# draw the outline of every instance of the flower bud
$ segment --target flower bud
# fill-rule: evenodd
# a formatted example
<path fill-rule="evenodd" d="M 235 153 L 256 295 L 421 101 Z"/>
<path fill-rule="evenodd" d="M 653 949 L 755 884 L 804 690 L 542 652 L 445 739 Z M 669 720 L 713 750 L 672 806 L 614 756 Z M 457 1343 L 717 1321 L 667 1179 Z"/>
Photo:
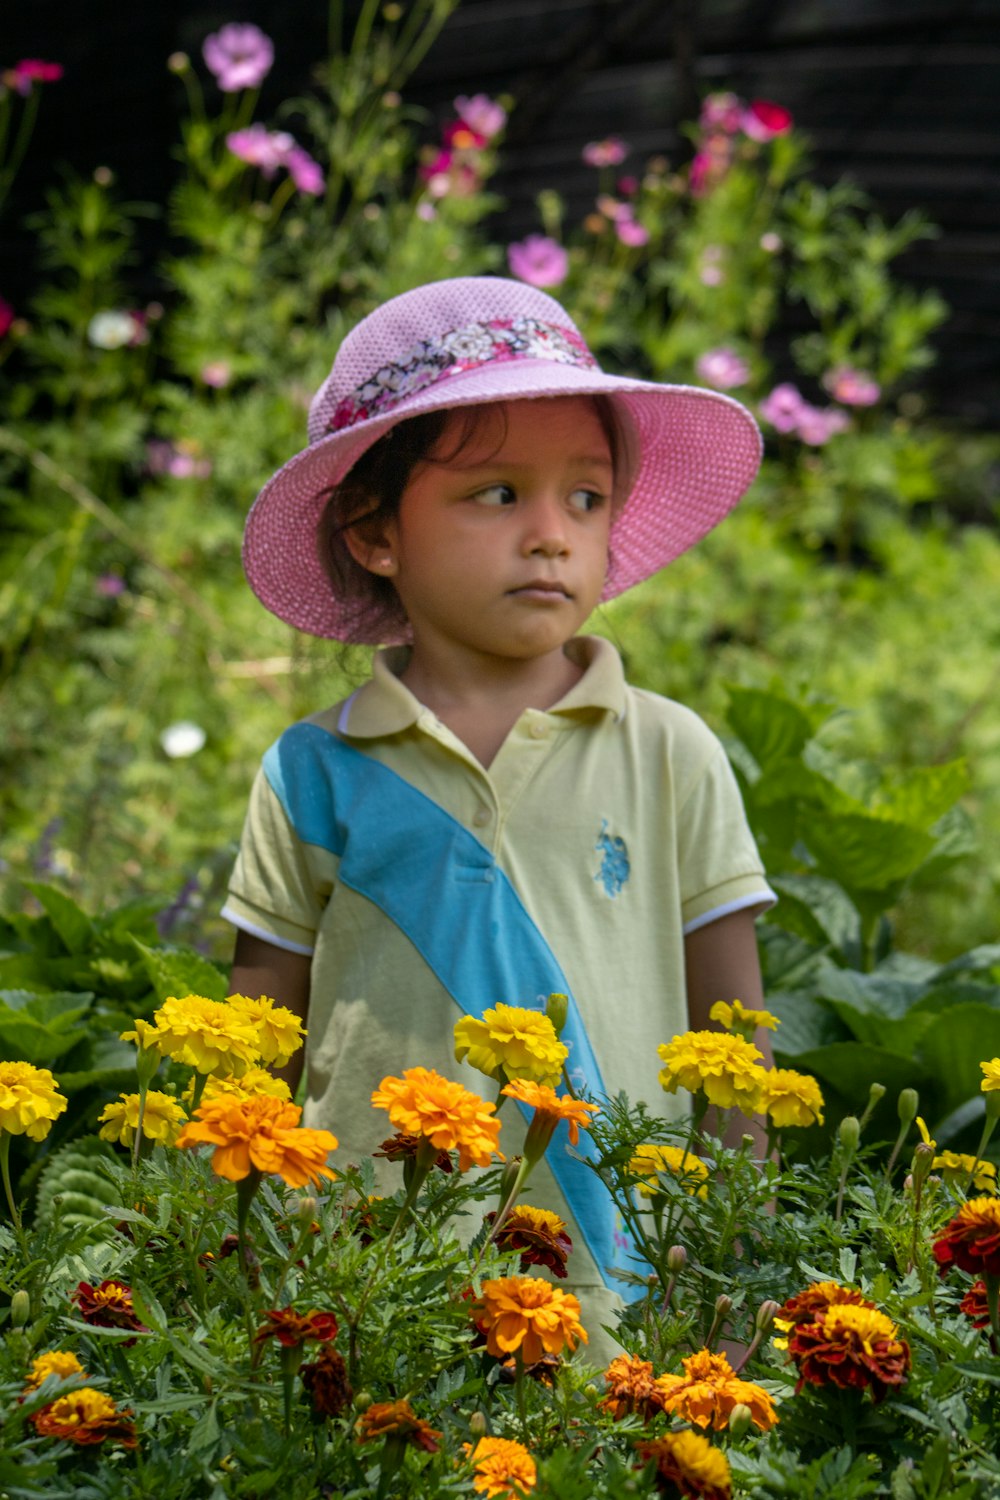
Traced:
<path fill-rule="evenodd" d="M 107 165 L 99 165 L 94 170 L 93 175 L 93 179 L 96 185 L 107 188 L 113 185 L 115 180 L 113 171 Z"/>
<path fill-rule="evenodd" d="M 549 994 L 546 1004 L 546 1015 L 552 1023 L 558 1037 L 566 1024 L 569 1003 L 567 995 L 559 992 Z"/>
<path fill-rule="evenodd" d="M 317 1199 L 312 1196 L 302 1196 L 294 1206 L 295 1217 L 304 1223 L 310 1223 L 314 1220 L 317 1208 Z"/>
<path fill-rule="evenodd" d="M 354 1407 L 357 1411 L 362 1413 L 368 1410 L 373 1404 L 373 1398 L 370 1392 L 363 1390 L 355 1394 L 353 1402 Z"/>
<path fill-rule="evenodd" d="M 684 1270 L 687 1260 L 687 1252 L 684 1246 L 680 1244 L 674 1244 L 668 1250 L 666 1262 L 667 1268 L 671 1275 L 677 1276 Z"/>
<path fill-rule="evenodd" d="M 911 1169 L 914 1185 L 923 1185 L 929 1175 L 934 1159 L 934 1147 L 922 1142 L 915 1149 Z"/>
<path fill-rule="evenodd" d="M 30 1297 L 28 1292 L 23 1288 L 15 1291 L 12 1296 L 10 1307 L 10 1324 L 13 1329 L 23 1328 L 30 1319 Z"/>
<path fill-rule="evenodd" d="M 874 1109 L 884 1096 L 886 1092 L 886 1087 L 880 1083 L 876 1082 L 870 1084 L 868 1104 L 868 1109 Z"/>
<path fill-rule="evenodd" d="M 167 64 L 168 70 L 180 76 L 184 74 L 190 70 L 190 60 L 187 54 L 181 51 L 171 53 L 167 60 Z"/>
<path fill-rule="evenodd" d="M 857 1117 L 852 1115 L 846 1115 L 841 1121 L 839 1127 L 839 1137 L 841 1145 L 849 1152 L 854 1152 L 858 1147 L 860 1136 L 860 1123 Z"/>
<path fill-rule="evenodd" d="M 485 1436 L 487 1432 L 487 1421 L 485 1413 L 480 1410 L 472 1412 L 469 1418 L 469 1430 L 472 1437 L 477 1438 Z"/>
<path fill-rule="evenodd" d="M 723 1293 L 716 1298 L 714 1309 L 717 1318 L 724 1318 L 731 1312 L 733 1305 L 733 1298 L 727 1294 Z"/>
<path fill-rule="evenodd" d="M 739 1401 L 733 1407 L 730 1414 L 728 1425 L 731 1438 L 735 1441 L 739 1441 L 747 1432 L 752 1421 L 752 1412 L 749 1406 Z"/>
<path fill-rule="evenodd" d="M 912 1088 L 905 1088 L 900 1093 L 898 1099 L 898 1116 L 901 1124 L 909 1126 L 916 1117 L 919 1106 L 919 1096 L 916 1090 Z"/>
<path fill-rule="evenodd" d="M 755 1317 L 755 1331 L 761 1334 L 767 1334 L 781 1305 L 771 1298 L 760 1304 Z"/>

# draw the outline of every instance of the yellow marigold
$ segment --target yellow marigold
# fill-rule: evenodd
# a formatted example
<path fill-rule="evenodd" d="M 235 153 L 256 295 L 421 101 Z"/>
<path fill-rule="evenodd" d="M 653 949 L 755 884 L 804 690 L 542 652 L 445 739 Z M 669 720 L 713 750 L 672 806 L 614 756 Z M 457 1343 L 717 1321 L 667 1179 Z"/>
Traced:
<path fill-rule="evenodd" d="M 817 1080 L 810 1075 L 800 1073 L 791 1069 L 773 1068 L 765 1071 L 761 1086 L 760 1108 L 768 1115 L 776 1127 L 797 1126 L 805 1127 L 815 1123 L 824 1124 L 824 1099 Z"/>
<path fill-rule="evenodd" d="M 980 1067 L 984 1075 L 981 1085 L 981 1091 L 988 1092 L 1000 1089 L 1000 1057 L 981 1062 Z"/>
<path fill-rule="evenodd" d="M 553 1085 L 558 1082 L 569 1049 L 559 1039 L 552 1022 L 544 1012 L 501 1004 L 484 1012 L 482 1019 L 465 1017 L 456 1023 L 454 1029 L 456 1059 L 460 1062 L 467 1056 L 470 1065 L 490 1077 L 505 1083 L 511 1079 L 522 1078 Z"/>
<path fill-rule="evenodd" d="M 399 1131 L 424 1138 L 440 1151 L 458 1150 L 460 1170 L 467 1171 L 471 1165 L 488 1166 L 494 1154 L 500 1155 L 497 1145 L 501 1122 L 495 1117 L 495 1106 L 431 1069 L 413 1068 L 404 1071 L 402 1077 L 386 1076 L 371 1096 L 372 1105 L 388 1110 L 391 1122 Z"/>
<path fill-rule="evenodd" d="M 708 1168 L 701 1159 L 677 1147 L 649 1143 L 638 1146 L 628 1165 L 629 1172 L 638 1178 L 635 1186 L 641 1196 L 650 1199 L 661 1192 L 660 1174 L 665 1173 L 678 1179 L 686 1192 L 704 1199 L 707 1195 L 707 1188 L 704 1184 L 708 1176 Z"/>
<path fill-rule="evenodd" d="M 328 1130 L 300 1128 L 301 1109 L 295 1104 L 264 1094 L 245 1100 L 222 1098 L 202 1104 L 196 1112 L 196 1121 L 186 1124 L 174 1144 L 180 1149 L 206 1143 L 215 1146 L 212 1165 L 216 1174 L 231 1181 L 242 1181 L 253 1171 L 279 1175 L 290 1186 L 296 1188 L 319 1183 L 322 1177 L 332 1178 L 336 1175 L 326 1164 L 327 1156 L 339 1143 Z"/>
<path fill-rule="evenodd" d="M 933 1157 L 932 1170 L 940 1173 L 946 1182 L 950 1185 L 964 1188 L 968 1181 L 977 1192 L 997 1194 L 997 1169 L 994 1163 L 980 1159 L 970 1154 L 945 1151 Z"/>
<path fill-rule="evenodd" d="M 714 1354 L 704 1349 L 682 1360 L 683 1376 L 666 1374 L 658 1378 L 656 1385 L 661 1397 L 663 1408 L 700 1427 L 710 1426 L 719 1431 L 726 1428 L 734 1407 L 742 1403 L 749 1408 L 753 1423 L 764 1432 L 779 1420 L 772 1399 L 764 1389 L 755 1383 L 742 1380 L 736 1375 L 725 1353 Z"/>
<path fill-rule="evenodd" d="M 236 1012 L 252 1021 L 257 1029 L 257 1046 L 264 1064 L 282 1067 L 302 1047 L 305 1035 L 301 1018 L 289 1009 L 278 1005 L 268 997 L 251 998 L 238 994 L 229 996 L 226 1003 Z"/>
<path fill-rule="evenodd" d="M 737 999 L 730 1003 L 722 1001 L 716 1002 L 709 1011 L 709 1019 L 717 1022 L 728 1031 L 736 1031 L 745 1036 L 752 1033 L 759 1028 L 774 1030 L 779 1023 L 778 1018 L 766 1009 L 755 1009 L 744 1007 L 741 1001 Z"/>
<path fill-rule="evenodd" d="M 252 1020 L 226 1004 L 193 994 L 182 997 L 168 997 L 154 1015 L 154 1024 L 135 1022 L 135 1030 L 121 1034 L 123 1039 L 135 1041 L 144 1050 L 154 1045 L 162 1056 L 168 1056 L 203 1073 L 243 1074 L 251 1065 L 259 1062 L 258 1027 Z"/>
<path fill-rule="evenodd" d="M 488 1499 L 513 1500 L 521 1492 L 529 1492 L 536 1486 L 537 1470 L 535 1462 L 528 1450 L 521 1443 L 503 1438 L 482 1437 L 475 1446 L 464 1444 L 464 1451 L 469 1454 L 474 1471 L 473 1488 Z"/>
<path fill-rule="evenodd" d="M 207 1078 L 200 1101 L 206 1103 L 218 1098 L 245 1099 L 255 1095 L 270 1095 L 281 1100 L 291 1101 L 291 1091 L 287 1083 L 263 1067 L 252 1065 L 241 1077 L 212 1075 Z M 185 1093 L 185 1099 L 193 1099 L 194 1079 Z"/>
<path fill-rule="evenodd" d="M 172 1145 L 186 1120 L 185 1111 L 174 1097 L 158 1091 L 148 1089 L 144 1108 L 142 1133 L 144 1137 L 163 1144 Z M 118 1101 L 108 1104 L 98 1118 L 101 1125 L 100 1138 L 129 1147 L 133 1144 L 139 1116 L 139 1093 L 121 1094 Z"/>
<path fill-rule="evenodd" d="M 665 1091 L 672 1093 L 680 1086 L 693 1093 L 703 1090 L 710 1103 L 722 1108 L 738 1107 L 745 1115 L 752 1115 L 759 1106 L 760 1090 L 764 1079 L 763 1058 L 758 1049 L 740 1037 L 714 1031 L 689 1031 L 659 1046 L 658 1053 L 665 1065 L 659 1074 L 659 1080 Z"/>
<path fill-rule="evenodd" d="M 694 1500 L 730 1500 L 732 1492 L 730 1468 L 725 1455 L 703 1436 L 687 1428 L 637 1442 L 636 1453 L 644 1463 L 655 1462 L 659 1489 L 666 1494 L 674 1494 Z"/>
<path fill-rule="evenodd" d="M 54 1121 L 67 1107 L 67 1099 L 57 1092 L 56 1080 L 49 1070 L 21 1061 L 0 1061 L 0 1131 L 14 1135 L 27 1134 L 31 1140 L 40 1141 L 48 1135 Z"/>
<path fill-rule="evenodd" d="M 546 1353 L 559 1355 L 566 1346 L 572 1351 L 580 1340 L 588 1343 L 588 1335 L 580 1323 L 580 1303 L 576 1297 L 539 1278 L 529 1277 L 508 1277 L 484 1282 L 480 1301 L 473 1307 L 473 1315 L 479 1328 L 486 1334 L 488 1351 L 498 1359 L 520 1351 L 524 1365 L 531 1365 L 540 1361 Z"/>
<path fill-rule="evenodd" d="M 30 1372 L 25 1384 L 25 1391 L 29 1392 L 38 1389 L 48 1377 L 53 1376 L 63 1379 L 76 1375 L 86 1375 L 86 1373 L 74 1352 L 57 1350 L 40 1355 L 33 1360 Z"/>
<path fill-rule="evenodd" d="M 599 1112 L 598 1106 L 575 1099 L 570 1096 L 558 1096 L 551 1087 L 528 1080 L 516 1080 L 503 1088 L 501 1092 L 535 1111 L 525 1139 L 524 1158 L 529 1163 L 537 1162 L 547 1149 L 556 1128 L 563 1121 L 567 1122 L 570 1145 L 578 1144 L 580 1126 L 590 1129 L 589 1115 Z"/>

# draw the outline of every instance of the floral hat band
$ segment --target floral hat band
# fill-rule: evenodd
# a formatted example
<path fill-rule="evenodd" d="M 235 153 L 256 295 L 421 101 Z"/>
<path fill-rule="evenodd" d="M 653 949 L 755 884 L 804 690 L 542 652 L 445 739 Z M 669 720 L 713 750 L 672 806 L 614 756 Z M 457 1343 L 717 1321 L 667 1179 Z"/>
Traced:
<path fill-rule="evenodd" d="M 545 360 L 592 369 L 599 367 L 577 330 L 529 317 L 473 322 L 433 338 L 420 340 L 395 361 L 382 366 L 336 405 L 326 429 L 334 433 L 392 409 L 397 403 L 444 379 L 491 363 L 521 359 Z"/>

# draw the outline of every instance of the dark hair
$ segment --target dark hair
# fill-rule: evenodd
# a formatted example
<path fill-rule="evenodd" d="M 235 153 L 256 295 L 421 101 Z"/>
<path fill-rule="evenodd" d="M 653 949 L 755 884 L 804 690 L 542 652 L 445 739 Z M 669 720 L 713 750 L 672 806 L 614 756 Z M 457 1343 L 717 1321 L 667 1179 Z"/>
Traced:
<path fill-rule="evenodd" d="M 439 462 L 452 463 L 474 440 L 492 415 L 498 411 L 505 426 L 497 448 L 506 440 L 506 402 L 496 402 L 436 410 L 400 422 L 370 447 L 329 494 L 317 528 L 318 557 L 338 598 L 356 600 L 376 609 L 382 636 L 397 636 L 406 623 L 405 611 L 391 580 L 372 573 L 352 556 L 343 534 L 352 529 L 376 547 L 388 523 L 395 519 L 414 468 L 432 454 L 453 416 L 461 423 L 449 452 L 436 455 Z M 588 396 L 608 442 L 615 476 L 616 503 L 622 503 L 621 482 L 628 449 L 628 437 L 621 414 L 612 398 L 598 394 Z"/>

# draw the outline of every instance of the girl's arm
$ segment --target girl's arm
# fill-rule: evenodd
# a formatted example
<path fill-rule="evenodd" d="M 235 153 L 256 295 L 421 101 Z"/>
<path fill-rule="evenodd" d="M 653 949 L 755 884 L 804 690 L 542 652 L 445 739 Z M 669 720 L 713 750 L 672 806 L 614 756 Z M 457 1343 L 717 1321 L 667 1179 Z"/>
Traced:
<path fill-rule="evenodd" d="M 308 1013 L 312 956 L 293 953 L 243 931 L 238 930 L 229 992 L 255 998 L 266 995 L 305 1021 Z M 273 1070 L 288 1083 L 294 1097 L 302 1074 L 303 1053 L 300 1049 L 284 1068 Z"/>

